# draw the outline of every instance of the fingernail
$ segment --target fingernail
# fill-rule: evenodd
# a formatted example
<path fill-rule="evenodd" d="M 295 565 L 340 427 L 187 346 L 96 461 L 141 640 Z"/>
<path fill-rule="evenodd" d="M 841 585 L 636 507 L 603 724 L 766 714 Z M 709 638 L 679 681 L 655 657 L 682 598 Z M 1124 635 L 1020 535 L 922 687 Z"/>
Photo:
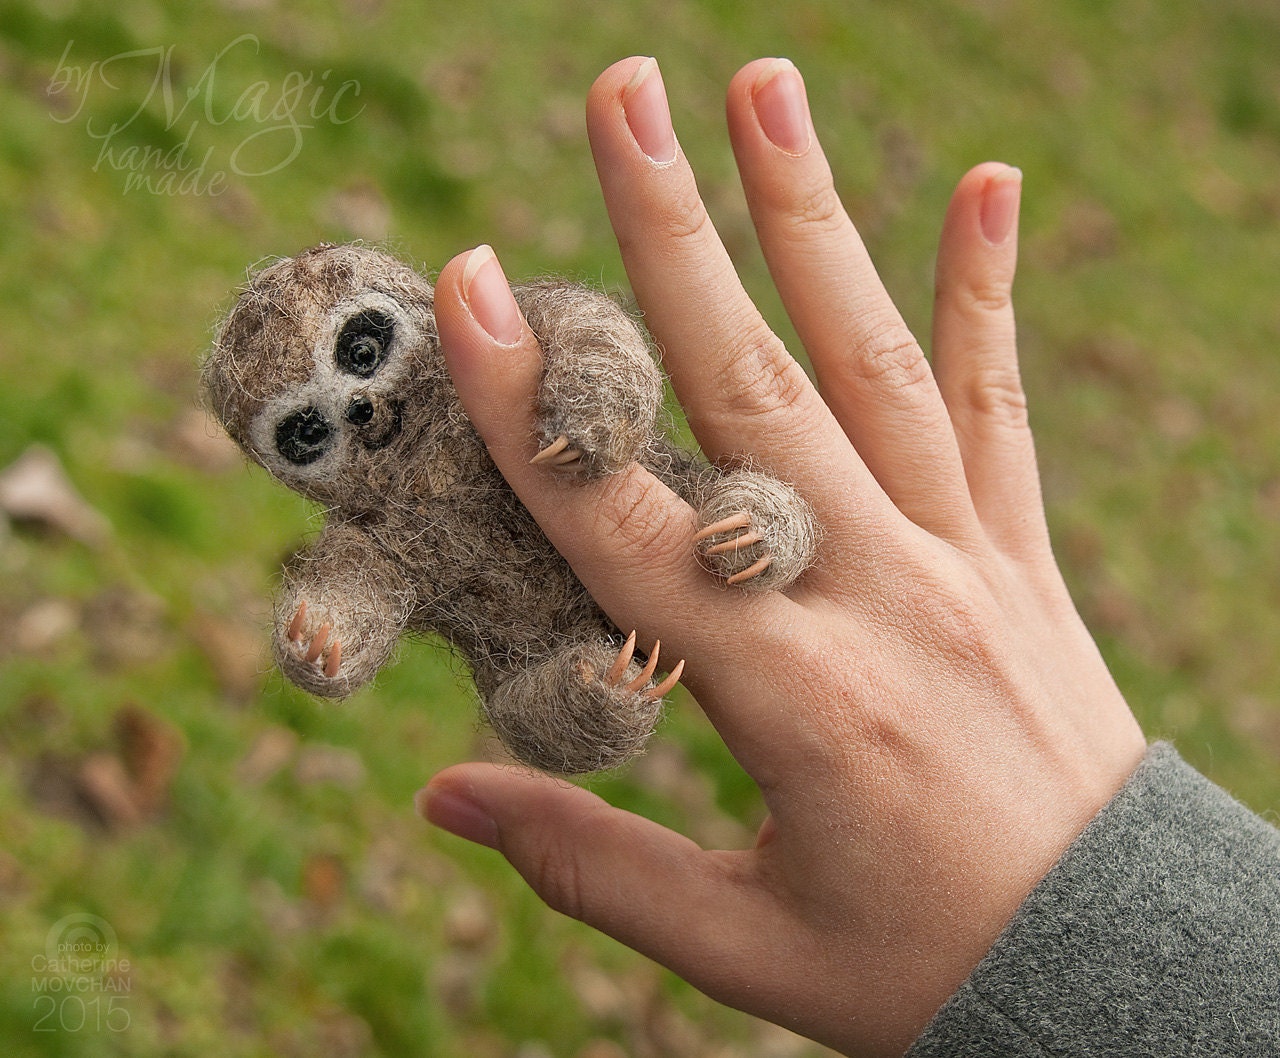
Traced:
<path fill-rule="evenodd" d="M 504 273 L 491 247 L 486 244 L 473 249 L 467 260 L 462 278 L 463 294 L 473 318 L 496 343 L 510 346 L 518 342 L 523 333 L 523 320 Z"/>
<path fill-rule="evenodd" d="M 752 89 L 753 104 L 758 121 L 767 138 L 782 151 L 795 156 L 801 156 L 807 152 L 812 142 L 812 133 L 803 81 L 797 69 L 789 59 L 779 58 L 774 60 L 761 71 Z"/>
<path fill-rule="evenodd" d="M 478 803 L 461 791 L 450 788 L 429 786 L 415 793 L 415 808 L 422 817 L 435 826 L 464 839 L 494 849 L 499 849 L 499 836 L 496 823 Z"/>
<path fill-rule="evenodd" d="M 638 68 L 623 92 L 623 105 L 626 119 L 634 138 L 644 154 L 657 164 L 664 165 L 673 161 L 676 154 L 676 141 L 662 79 L 656 60 L 648 57 Z"/>
<path fill-rule="evenodd" d="M 1014 228 L 1019 211 L 1022 176 L 1021 170 L 1015 167 L 1008 167 L 989 179 L 984 190 L 980 208 L 980 227 L 985 240 L 993 246 L 1001 246 L 1006 242 Z"/>

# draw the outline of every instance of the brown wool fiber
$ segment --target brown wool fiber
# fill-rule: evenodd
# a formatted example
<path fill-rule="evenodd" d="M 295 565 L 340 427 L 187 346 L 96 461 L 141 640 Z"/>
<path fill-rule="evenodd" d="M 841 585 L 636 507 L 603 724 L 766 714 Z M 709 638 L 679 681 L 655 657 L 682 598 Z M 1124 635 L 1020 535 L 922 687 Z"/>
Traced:
<path fill-rule="evenodd" d="M 281 482 L 323 506 L 327 523 L 316 542 L 286 568 L 275 610 L 274 649 L 288 678 L 315 695 L 342 698 L 374 678 L 405 632 L 439 633 L 471 667 L 486 719 L 515 758 L 550 771 L 575 775 L 620 765 L 641 751 L 662 710 L 653 679 L 642 680 L 643 650 L 612 684 L 606 678 L 626 638 L 603 614 L 506 484 L 460 406 L 438 346 L 432 285 L 414 269 L 379 251 L 356 245 L 323 245 L 254 273 L 219 328 L 201 376 L 207 401 L 234 441 Z M 690 541 L 705 569 L 747 591 L 783 590 L 813 561 L 818 541 L 812 512 L 791 487 L 752 470 L 720 470 L 673 446 L 658 432 L 663 380 L 636 323 L 610 299 L 577 284 L 548 280 L 512 288 L 546 358 L 536 405 L 539 448 L 563 443 L 566 462 L 545 466 L 545 473 L 599 478 L 639 461 L 697 509 L 702 528 L 729 518 L 747 523 Z"/>

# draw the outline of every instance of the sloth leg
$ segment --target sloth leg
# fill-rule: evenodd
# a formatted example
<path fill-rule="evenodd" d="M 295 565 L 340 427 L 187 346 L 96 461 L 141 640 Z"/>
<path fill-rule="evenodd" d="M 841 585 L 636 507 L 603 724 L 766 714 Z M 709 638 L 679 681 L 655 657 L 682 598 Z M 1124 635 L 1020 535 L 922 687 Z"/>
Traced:
<path fill-rule="evenodd" d="M 488 694 L 483 706 L 485 717 L 509 752 L 531 766 L 559 774 L 581 774 L 619 766 L 640 753 L 661 715 L 663 696 L 677 684 L 685 664 L 681 660 L 661 683 L 655 683 L 660 645 L 656 643 L 642 665 L 635 655 L 635 633 L 620 647 L 617 641 L 600 640 L 566 646 L 537 665 L 511 675 Z"/>

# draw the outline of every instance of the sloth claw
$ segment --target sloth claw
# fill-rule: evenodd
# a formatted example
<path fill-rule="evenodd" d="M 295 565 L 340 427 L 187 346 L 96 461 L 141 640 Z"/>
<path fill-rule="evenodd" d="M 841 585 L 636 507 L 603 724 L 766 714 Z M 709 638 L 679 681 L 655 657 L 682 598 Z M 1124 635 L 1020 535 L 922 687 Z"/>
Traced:
<path fill-rule="evenodd" d="M 575 469 L 580 463 L 583 454 L 581 450 L 571 447 L 567 436 L 562 434 L 554 441 L 542 449 L 529 461 L 530 465 L 546 465 L 563 469 Z"/>
<path fill-rule="evenodd" d="M 632 631 L 625 642 L 616 659 L 604 678 L 604 682 L 611 687 L 616 687 L 620 681 L 628 666 L 634 653 L 636 642 L 636 632 Z"/>
<path fill-rule="evenodd" d="M 747 529 L 751 523 L 750 513 L 740 512 L 722 519 L 705 527 L 696 533 L 693 539 L 696 544 L 715 535 L 737 529 Z"/>
<path fill-rule="evenodd" d="M 660 647 L 660 641 L 655 641 L 654 647 L 642 671 L 624 688 L 629 692 L 633 693 L 638 691 L 648 683 L 656 670 Z"/>
<path fill-rule="evenodd" d="M 752 527 L 752 516 L 747 512 L 741 511 L 724 518 L 700 530 L 694 537 L 695 544 L 700 544 L 722 534 L 732 534 L 728 538 L 698 549 L 704 557 L 723 556 L 736 559 L 741 549 L 762 543 L 765 538 L 763 533 Z M 726 577 L 726 584 L 731 585 L 741 584 L 765 572 L 772 563 L 772 555 L 765 553 L 748 566 Z"/>
<path fill-rule="evenodd" d="M 289 639 L 295 643 L 300 641 L 301 637 L 301 631 L 307 610 L 307 603 L 304 598 L 300 603 L 288 629 L 287 634 Z"/>
<path fill-rule="evenodd" d="M 332 624 L 327 622 L 322 625 L 304 648 L 302 640 L 302 632 L 308 607 L 306 600 L 301 600 L 287 631 L 287 638 L 296 645 L 304 660 L 311 665 L 319 662 L 327 644 L 329 648 L 328 654 L 323 663 L 322 670 L 325 676 L 332 679 L 337 676 L 341 665 L 342 651 L 341 642 L 335 638 L 330 644 L 329 639 L 332 632 Z"/>
<path fill-rule="evenodd" d="M 330 652 L 323 669 L 325 676 L 329 678 L 336 678 L 339 672 L 342 654 L 342 650 L 340 641 L 335 640 L 330 648 Z"/>
<path fill-rule="evenodd" d="M 726 584 L 733 585 L 742 583 L 765 572 L 772 562 L 772 556 L 767 554 L 746 569 L 734 574 L 726 579 Z"/>
<path fill-rule="evenodd" d="M 715 555 L 737 550 L 763 540 L 763 534 L 757 531 L 749 531 L 705 549 L 705 555 Z"/>
<path fill-rule="evenodd" d="M 685 666 L 685 662 L 682 658 L 661 683 L 645 692 L 645 697 L 654 700 L 662 698 L 676 686 L 679 682 Z"/>
<path fill-rule="evenodd" d="M 616 659 L 604 677 L 603 682 L 611 688 L 618 688 L 633 658 L 636 644 L 636 632 L 632 631 L 622 647 Z M 657 670 L 661 643 L 659 639 L 655 644 L 639 674 L 620 689 L 627 693 L 638 693 L 649 684 Z M 660 684 L 643 691 L 644 697 L 653 700 L 660 699 L 678 683 L 685 664 L 683 658 Z"/>

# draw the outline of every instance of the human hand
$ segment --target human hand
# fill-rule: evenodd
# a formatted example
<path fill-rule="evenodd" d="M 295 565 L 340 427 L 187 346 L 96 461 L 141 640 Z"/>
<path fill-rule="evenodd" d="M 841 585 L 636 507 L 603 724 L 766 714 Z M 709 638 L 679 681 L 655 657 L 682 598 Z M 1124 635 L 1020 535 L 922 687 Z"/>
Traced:
<path fill-rule="evenodd" d="M 498 262 L 484 249 L 453 259 L 436 284 L 436 312 L 445 354 L 465 408 L 509 482 L 615 624 L 689 662 L 684 681 L 762 793 L 770 814 L 752 850 L 711 851 L 576 787 L 492 765 L 462 764 L 437 774 L 419 798 L 432 823 L 500 850 L 553 908 L 587 922 L 657 960 L 716 998 L 851 1054 L 901 1054 L 982 957 L 1025 897 L 1139 762 L 1145 741 L 1073 607 L 1051 553 L 1017 367 L 1011 299 L 1020 176 L 991 162 L 964 177 L 947 212 L 938 260 L 932 370 L 892 304 L 838 198 L 810 121 L 799 74 L 786 62 L 757 60 L 734 77 L 728 96 L 728 124 L 755 225 L 775 282 L 816 371 L 822 397 L 751 305 L 710 222 L 673 134 L 657 64 L 633 57 L 606 70 L 590 92 L 588 116 L 593 152 L 628 274 L 694 432 L 711 460 L 745 454 L 804 495 L 825 531 L 817 562 L 789 592 L 752 595 L 721 587 L 700 568 L 690 546 L 696 519 L 688 506 L 637 465 L 604 480 L 569 485 L 536 464 L 532 401 L 541 368 L 538 346 L 517 312 Z"/>

